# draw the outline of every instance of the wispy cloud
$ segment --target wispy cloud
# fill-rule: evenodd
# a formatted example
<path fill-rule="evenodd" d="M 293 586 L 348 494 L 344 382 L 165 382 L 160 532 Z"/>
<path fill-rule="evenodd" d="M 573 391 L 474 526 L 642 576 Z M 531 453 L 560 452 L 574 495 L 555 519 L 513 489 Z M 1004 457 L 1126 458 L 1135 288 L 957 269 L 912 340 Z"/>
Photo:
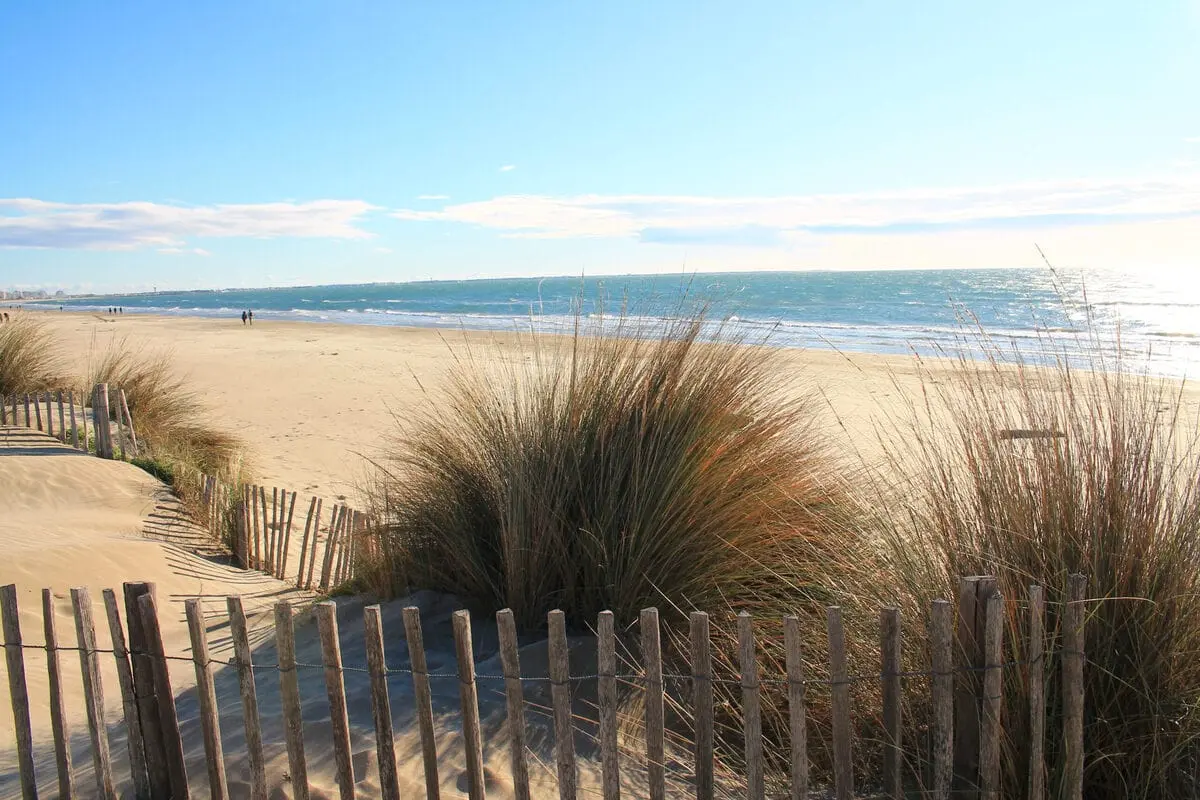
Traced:
<path fill-rule="evenodd" d="M 70 204 L 24 198 L 0 199 L 0 247 L 10 247 L 117 250 L 156 247 L 162 250 L 183 249 L 188 237 L 238 238 L 316 238 L 359 239 L 371 237 L 359 225 L 376 207 L 359 200 L 322 200 L 298 203 L 292 202 L 196 206 L 143 202 L 95 204 Z"/>
<path fill-rule="evenodd" d="M 389 254 L 393 253 L 393 249 L 389 247 L 381 246 L 379 247 L 375 247 L 374 250 L 375 253 L 384 254 Z"/>
<path fill-rule="evenodd" d="M 417 196 L 416 200 L 429 201 L 449 200 L 451 198 L 447 195 L 439 194 L 423 194 Z"/>
<path fill-rule="evenodd" d="M 508 164 L 510 165 L 504 165 L 499 168 L 499 172 L 508 172 L 512 171 L 516 169 L 516 165 Z"/>
<path fill-rule="evenodd" d="M 518 238 L 610 237 L 662 242 L 709 241 L 715 237 L 731 243 L 742 237 L 757 245 L 771 242 L 773 234 L 872 234 L 916 232 L 943 229 L 1036 227 L 1169 218 L 1200 214 L 1200 176 L 1127 182 L 1066 182 L 852 194 L 726 198 L 695 196 L 593 195 L 558 197 L 535 195 L 510 195 L 477 202 L 449 205 L 440 210 L 399 210 L 392 215 L 403 220 L 455 222 L 490 228 Z"/>

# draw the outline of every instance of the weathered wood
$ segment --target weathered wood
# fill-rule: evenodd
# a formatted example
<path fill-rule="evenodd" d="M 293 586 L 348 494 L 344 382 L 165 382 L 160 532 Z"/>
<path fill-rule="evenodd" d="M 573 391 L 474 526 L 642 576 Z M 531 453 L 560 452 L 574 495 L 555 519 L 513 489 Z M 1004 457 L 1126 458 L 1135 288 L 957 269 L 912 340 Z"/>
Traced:
<path fill-rule="evenodd" d="M 521 680 L 517 635 L 514 616 L 510 608 L 498 611 L 496 617 L 502 669 L 505 680 L 505 686 L 511 770 L 516 800 L 530 800 L 530 791 L 526 749 L 526 739 L 523 690 Z M 600 702 L 601 723 L 603 727 L 604 705 L 601 697 Z"/>
<path fill-rule="evenodd" d="M 884 753 L 883 772 L 885 794 L 894 800 L 903 800 L 902 778 L 903 756 L 901 726 L 901 710 L 902 694 L 900 674 L 901 670 L 901 636 L 900 613 L 897 608 L 884 608 L 880 613 L 881 685 L 883 712 Z"/>
<path fill-rule="evenodd" d="M 128 440 L 132 448 L 132 453 L 136 458 L 140 453 L 140 449 L 134 425 L 130 411 L 125 390 L 122 387 L 118 392 L 121 413 L 122 413 L 127 431 Z"/>
<path fill-rule="evenodd" d="M 154 667 L 156 702 L 161 722 L 162 744 L 165 754 L 173 797 L 189 797 L 188 784 L 182 743 L 166 654 L 161 635 L 155 592 L 149 592 L 137 598 L 144 631 Z"/>
<path fill-rule="evenodd" d="M 93 397 L 93 419 L 96 438 L 97 454 L 100 458 L 110 459 L 114 457 L 112 446 L 108 384 L 99 384 L 94 388 Z"/>
<path fill-rule="evenodd" d="M 263 748 L 251 649 L 249 641 L 246 619 L 241 597 L 230 595 L 227 599 L 231 638 L 234 646 L 234 654 L 242 704 L 245 735 L 245 746 L 251 781 L 250 794 L 251 800 L 266 800 L 267 794 Z"/>
<path fill-rule="evenodd" d="M 54 425 L 53 402 L 53 398 L 51 392 L 46 392 L 44 396 L 46 415 L 46 431 L 49 436 L 54 437 L 56 433 Z"/>
<path fill-rule="evenodd" d="M 68 400 L 70 411 L 70 420 L 72 445 L 76 450 L 80 449 L 80 440 L 78 424 L 74 394 L 73 390 L 69 390 Z"/>
<path fill-rule="evenodd" d="M 414 689 L 414 700 L 421 738 L 426 794 L 427 800 L 438 800 L 440 796 L 435 732 L 433 722 L 430 686 L 419 611 L 417 607 L 408 606 L 402 610 L 410 664 L 412 670 Z"/>
<path fill-rule="evenodd" d="M 1001 720 L 1001 712 L 1003 669 L 1002 665 L 1004 606 L 1002 595 L 996 590 L 987 598 L 985 608 L 984 655 L 984 666 L 980 766 L 980 778 L 982 800 L 1000 800 Z"/>
<path fill-rule="evenodd" d="M 1063 785 L 1059 796 L 1065 800 L 1080 800 L 1083 795 L 1084 754 L 1083 725 L 1084 704 L 1085 622 L 1085 596 L 1087 580 L 1085 575 L 1073 574 L 1069 578 L 1068 601 L 1063 611 L 1062 691 L 1063 695 Z"/>
<path fill-rule="evenodd" d="M 8 399 L 6 396 L 0 395 L 0 424 L 5 426 L 9 425 L 7 403 Z"/>
<path fill-rule="evenodd" d="M 343 506 L 341 510 L 335 552 L 335 564 L 332 576 L 332 586 L 340 586 L 344 580 L 345 562 L 348 549 L 349 531 L 350 523 L 348 506 Z"/>
<path fill-rule="evenodd" d="M 561 610 L 554 610 L 548 613 L 548 654 L 550 683 L 554 721 L 555 751 L 560 800 L 575 800 L 578 786 L 570 685 L 569 650 L 566 636 L 565 615 Z"/>
<path fill-rule="evenodd" d="M 468 783 L 468 795 L 471 800 L 484 800 L 486 792 L 482 753 L 482 744 L 471 627 L 469 612 L 465 610 L 454 611 L 452 619 L 457 665 Z"/>
<path fill-rule="evenodd" d="M 1027 800 L 1044 800 L 1045 794 L 1044 744 L 1045 740 L 1045 642 L 1045 601 L 1043 587 L 1033 584 L 1028 590 L 1029 604 L 1028 674 L 1030 724 L 1029 728 Z"/>
<path fill-rule="evenodd" d="M 757 658 L 755 648 L 752 617 L 746 612 L 740 612 L 737 617 L 738 647 L 742 695 L 743 726 L 745 750 L 748 800 L 762 800 L 765 796 L 764 764 L 760 696 Z"/>
<path fill-rule="evenodd" d="M 110 402 L 115 420 L 116 436 L 120 450 L 121 460 L 129 460 L 131 449 L 128 443 L 127 428 L 123 416 L 120 404 L 119 393 L 119 389 L 112 389 L 112 395 Z"/>
<path fill-rule="evenodd" d="M 302 711 L 297 670 L 293 610 L 289 601 L 279 601 L 275 606 L 275 626 L 281 701 L 287 748 L 293 800 L 309 800 L 310 793 L 303 733 Z"/>
<path fill-rule="evenodd" d="M 616 676 L 617 664 L 614 615 L 609 611 L 601 611 L 597 620 L 597 640 L 599 730 L 601 757 L 602 800 L 619 800 L 620 796 Z"/>
<path fill-rule="evenodd" d="M 313 581 L 316 560 L 323 501 L 317 498 L 317 505 L 314 513 L 311 550 L 309 557 L 308 565 L 304 583 L 304 589 L 311 589 L 313 585 Z"/>
<path fill-rule="evenodd" d="M 338 527 L 341 516 L 340 511 L 341 507 L 335 504 L 333 508 L 329 524 L 328 531 L 319 587 L 323 590 L 328 590 L 332 576 L 333 560 L 335 553 Z"/>
<path fill-rule="evenodd" d="M 258 486 L 250 485 L 248 489 L 250 498 L 250 523 L 252 538 L 252 552 L 251 561 L 253 569 L 260 570 L 262 566 L 262 553 L 258 506 L 259 502 Z"/>
<path fill-rule="evenodd" d="M 797 616 L 789 615 L 784 618 L 784 636 L 785 660 L 788 686 L 789 722 L 791 745 L 791 800 L 804 800 L 808 797 L 809 775 L 809 764 L 807 746 L 806 694 L 800 621 Z"/>
<path fill-rule="evenodd" d="M 272 550 L 273 546 L 272 533 L 269 518 L 270 510 L 268 506 L 265 487 L 259 486 L 260 495 L 259 502 L 261 515 L 262 535 L 262 550 L 263 558 L 258 569 L 264 572 L 271 572 L 273 568 L 273 555 Z"/>
<path fill-rule="evenodd" d="M 371 687 L 371 704 L 376 737 L 376 749 L 379 765 L 380 795 L 383 800 L 400 800 L 400 793 L 394 739 L 392 728 L 390 699 L 387 682 L 387 670 L 380 610 L 378 605 L 365 607 L 363 613 L 366 655 Z"/>
<path fill-rule="evenodd" d="M 214 681 L 208 646 L 205 620 L 199 597 L 185 600 L 185 607 L 197 684 L 197 693 L 200 705 L 200 716 L 211 800 L 227 800 L 229 796 Z"/>
<path fill-rule="evenodd" d="M 311 528 L 318 500 L 315 496 L 310 499 L 310 503 L 306 518 L 304 530 L 301 541 L 297 579 L 296 585 L 298 589 L 304 587 L 305 571 L 308 560 L 308 548 Z"/>
<path fill-rule="evenodd" d="M 996 579 L 992 576 L 970 576 L 960 580 L 958 629 L 957 633 L 959 665 L 964 668 L 957 676 L 955 683 L 955 747 L 953 788 L 956 800 L 976 800 L 979 796 L 979 761 L 981 737 L 983 644 L 987 600 L 996 589 Z"/>
<path fill-rule="evenodd" d="M 70 738 L 62 689 L 62 679 L 53 592 L 45 587 L 42 591 L 42 604 L 48 677 L 51 721 L 60 800 L 70 800 L 73 796 L 73 783 Z"/>
<path fill-rule="evenodd" d="M 128 757 L 135 798 L 141 800 L 150 796 L 150 788 L 141 726 L 139 717 L 133 676 L 116 593 L 111 589 L 104 589 L 103 594 L 116 668 L 122 699 L 123 712 L 126 728 Z"/>
<path fill-rule="evenodd" d="M 328 601 L 316 604 L 317 617 L 323 655 L 324 673 L 331 720 L 337 780 L 341 800 L 354 800 L 355 790 L 350 737 L 337 616 L 337 608 L 335 603 Z"/>
<path fill-rule="evenodd" d="M 116 800 L 117 795 L 111 765 L 104 701 L 90 595 L 85 587 L 71 589 L 73 607 L 89 732 L 92 748 L 93 763 L 98 795 L 107 800 Z"/>
<path fill-rule="evenodd" d="M 277 575 L 278 569 L 279 522 L 280 506 L 279 487 L 273 487 L 270 508 L 270 523 L 264 521 L 267 531 L 268 548 L 267 571 L 272 575 Z"/>
<path fill-rule="evenodd" d="M 171 796 L 171 779 L 166 752 L 163 745 L 164 736 L 157 704 L 155 670 L 139 604 L 140 597 L 155 591 L 155 583 L 124 583 L 124 591 L 128 632 L 128 644 L 131 657 L 131 668 L 149 789 L 148 796 L 156 798 Z"/>
<path fill-rule="evenodd" d="M 36 393 L 33 398 L 34 409 L 36 420 L 36 428 L 39 432 L 44 430 L 42 418 L 41 403 L 40 398 Z"/>
<path fill-rule="evenodd" d="M 67 440 L 66 417 L 65 411 L 63 393 L 61 389 L 56 392 L 56 400 L 58 412 L 59 427 L 58 428 L 58 438 L 65 444 Z"/>
<path fill-rule="evenodd" d="M 281 580 L 286 580 L 286 575 L 287 565 L 290 547 L 290 539 L 292 530 L 295 508 L 296 492 L 289 493 L 290 502 L 288 504 L 287 519 L 284 529 L 282 541 L 278 578 Z"/>
<path fill-rule="evenodd" d="M 930 621 L 930 636 L 932 661 L 931 694 L 933 707 L 932 728 L 932 776 L 933 800 L 949 800 L 952 786 L 954 738 L 953 734 L 954 702 L 953 641 L 953 614 L 951 604 L 947 601 L 938 599 L 932 602 Z"/>
<path fill-rule="evenodd" d="M 0 587 L 0 616 L 3 628 L 6 663 L 16 738 L 17 760 L 23 799 L 36 800 L 38 796 L 37 780 L 34 767 L 30 707 L 26 681 L 19 616 L 17 588 L 14 583 Z"/>
<path fill-rule="evenodd" d="M 832 743 L 835 797 L 839 800 L 851 800 L 853 796 L 852 748 L 849 685 L 842 613 L 840 606 L 827 607 L 827 631 L 828 637 L 831 691 Z"/>
<path fill-rule="evenodd" d="M 645 608 L 640 613 L 641 648 L 645 672 L 645 716 L 648 795 L 651 800 L 665 800 L 664 696 L 659 618 L 657 608 Z"/>
<path fill-rule="evenodd" d="M 30 424 L 32 418 L 30 408 L 30 396 L 27 392 L 24 396 L 24 427 L 29 428 L 33 428 L 34 426 Z"/>
<path fill-rule="evenodd" d="M 690 655 L 692 674 L 692 702 L 695 725 L 693 763 L 697 800 L 712 800 L 714 793 L 714 762 L 713 758 L 714 736 L 713 692 L 710 633 L 710 621 L 707 613 L 697 611 L 690 614 Z"/>

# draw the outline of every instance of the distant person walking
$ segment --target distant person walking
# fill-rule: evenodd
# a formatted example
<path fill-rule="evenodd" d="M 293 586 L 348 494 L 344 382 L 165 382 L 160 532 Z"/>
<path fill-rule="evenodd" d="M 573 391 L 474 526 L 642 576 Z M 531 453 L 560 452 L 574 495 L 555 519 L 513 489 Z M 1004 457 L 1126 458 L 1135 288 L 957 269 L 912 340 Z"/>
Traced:
<path fill-rule="evenodd" d="M 247 323 L 247 318 L 248 316 L 246 311 L 243 311 L 241 315 L 241 319 L 244 327 Z"/>
<path fill-rule="evenodd" d="M 250 326 L 254 325 L 253 324 L 253 320 L 254 316 L 252 310 L 250 310 L 246 313 L 248 313 L 248 317 Z"/>

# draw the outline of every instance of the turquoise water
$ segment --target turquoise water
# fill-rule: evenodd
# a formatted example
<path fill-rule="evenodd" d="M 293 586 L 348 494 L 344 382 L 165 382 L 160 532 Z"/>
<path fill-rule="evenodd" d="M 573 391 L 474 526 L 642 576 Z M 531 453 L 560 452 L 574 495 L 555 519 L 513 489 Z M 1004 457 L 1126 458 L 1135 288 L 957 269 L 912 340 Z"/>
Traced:
<path fill-rule="evenodd" d="M 790 347 L 834 347 L 848 351 L 932 353 L 955 344 L 967 325 L 979 324 L 1000 341 L 1035 340 L 1049 333 L 1065 344 L 1085 338 L 1089 315 L 1097 328 L 1112 333 L 1119 324 L 1123 347 L 1162 373 L 1179 374 L 1200 361 L 1200 284 L 1182 285 L 1178 276 L 1053 273 L 1046 269 L 854 272 L 732 273 L 679 276 L 612 276 L 592 278 L 533 278 L 173 292 L 68 300 L 62 304 L 74 309 L 102 310 L 109 305 L 123 305 L 125 312 L 225 318 L 239 322 L 242 309 L 253 309 L 257 319 L 308 320 L 360 324 L 432 327 L 570 329 L 577 307 L 589 316 L 627 304 L 632 314 L 653 319 L 678 313 L 681 307 L 700 298 L 711 302 L 714 315 L 753 335 L 769 333 L 771 344 Z"/>

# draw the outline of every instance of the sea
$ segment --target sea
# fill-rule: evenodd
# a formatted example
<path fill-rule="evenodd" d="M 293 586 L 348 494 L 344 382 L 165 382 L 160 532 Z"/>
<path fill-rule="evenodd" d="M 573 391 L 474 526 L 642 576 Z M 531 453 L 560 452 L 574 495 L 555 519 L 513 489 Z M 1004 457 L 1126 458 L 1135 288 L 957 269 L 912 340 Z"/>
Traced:
<path fill-rule="evenodd" d="M 517 278 L 159 292 L 54 300 L 66 308 L 101 312 L 114 305 L 126 312 L 238 320 L 243 310 L 253 310 L 256 320 L 290 320 L 350 324 L 505 330 L 570 331 L 579 318 L 604 321 L 621 317 L 651 323 L 704 306 L 723 332 L 782 347 L 838 349 L 849 352 L 944 354 L 979 348 L 981 330 L 1000 351 L 1040 352 L 1049 341 L 1054 349 L 1094 350 L 1098 344 L 1159 374 L 1183 376 L 1200 370 L 1200 279 L 1181 272 L 1084 272 L 1043 269 L 991 269 L 714 273 L 679 275 Z"/>

